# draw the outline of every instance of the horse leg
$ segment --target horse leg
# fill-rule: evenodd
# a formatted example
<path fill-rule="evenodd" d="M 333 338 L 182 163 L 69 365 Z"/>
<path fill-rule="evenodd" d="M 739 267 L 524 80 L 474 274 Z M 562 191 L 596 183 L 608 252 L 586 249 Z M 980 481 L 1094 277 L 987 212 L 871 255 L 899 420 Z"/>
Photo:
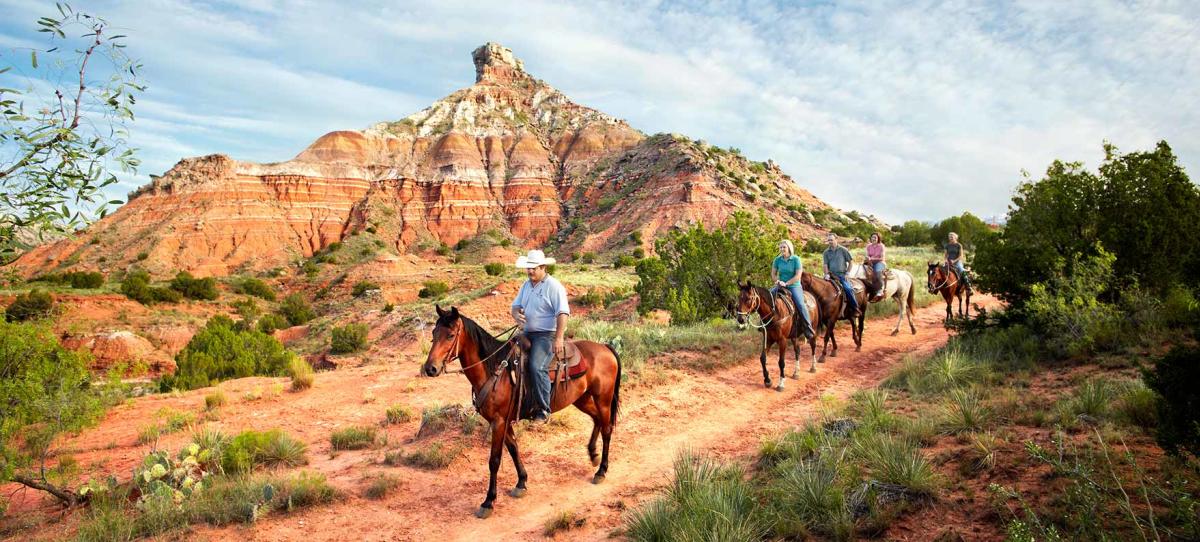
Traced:
<path fill-rule="evenodd" d="M 760 353 L 760 364 L 761 364 L 765 387 L 770 388 L 772 384 L 766 364 L 766 349 L 769 345 L 766 339 L 766 330 L 764 329 L 762 333 L 764 334 L 764 345 Z"/>
<path fill-rule="evenodd" d="M 775 386 L 776 391 L 783 391 L 785 386 L 785 361 L 788 339 L 782 339 L 777 341 L 779 356 L 778 360 L 780 374 L 779 375 L 779 381 L 776 387 Z"/>
<path fill-rule="evenodd" d="M 507 431 L 505 439 L 505 446 L 512 460 L 518 475 L 518 481 L 516 486 L 508 494 L 516 499 L 524 496 L 526 492 L 527 473 L 520 458 L 519 449 L 515 437 L 511 431 Z"/>
<path fill-rule="evenodd" d="M 856 346 L 855 349 L 856 352 L 861 351 L 862 341 L 865 323 L 865 310 L 860 312 L 856 321 L 852 319 L 851 324 L 852 328 L 855 328 L 855 333 L 852 334 Z"/>
<path fill-rule="evenodd" d="M 587 448 L 589 458 L 593 466 L 598 466 L 600 459 L 596 449 L 597 441 L 600 434 L 601 424 L 600 412 L 601 408 L 598 402 L 589 394 L 583 394 L 574 404 L 578 409 L 588 415 L 593 421 L 593 430 Z"/>
<path fill-rule="evenodd" d="M 603 441 L 602 455 L 600 465 L 592 480 L 592 484 L 599 484 L 603 482 L 606 476 L 609 460 L 610 441 L 613 429 L 613 425 L 611 407 L 611 401 L 607 401 L 600 409 L 600 428 Z"/>
<path fill-rule="evenodd" d="M 837 357 L 838 349 L 835 330 L 836 324 L 835 320 L 834 324 L 829 327 L 829 339 L 832 343 L 832 350 L 829 357 Z"/>
<path fill-rule="evenodd" d="M 793 340 L 792 341 L 793 351 L 795 356 L 796 362 L 792 375 L 792 378 L 797 378 L 799 369 L 801 344 L 804 342 L 798 338 Z"/>
<path fill-rule="evenodd" d="M 491 423 L 491 430 L 492 440 L 489 461 L 489 488 L 485 500 L 475 515 L 481 519 L 490 517 L 493 511 L 493 504 L 497 494 L 497 474 L 501 462 L 507 431 L 507 423 L 502 420 Z"/>
<path fill-rule="evenodd" d="M 903 322 L 905 318 L 906 310 L 906 302 L 903 297 L 894 297 L 898 304 L 899 308 L 898 318 L 895 325 L 894 329 L 891 333 L 892 337 L 899 333 L 900 327 Z"/>

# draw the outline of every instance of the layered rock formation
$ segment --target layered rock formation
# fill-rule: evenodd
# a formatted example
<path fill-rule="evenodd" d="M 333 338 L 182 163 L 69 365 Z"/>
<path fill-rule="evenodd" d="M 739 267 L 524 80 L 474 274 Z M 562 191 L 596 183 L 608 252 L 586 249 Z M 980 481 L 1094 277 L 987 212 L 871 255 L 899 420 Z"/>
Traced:
<path fill-rule="evenodd" d="M 735 210 L 764 208 L 801 232 L 817 227 L 803 210 L 827 207 L 776 169 L 735 156 L 714 158 L 710 148 L 680 137 L 658 136 L 650 139 L 620 120 L 572 102 L 564 94 L 528 74 L 510 50 L 491 42 L 473 51 L 476 84 L 458 91 L 399 121 L 380 123 L 360 131 L 336 131 L 319 138 L 290 161 L 271 164 L 243 162 L 221 155 L 185 159 L 132 195 L 128 203 L 84 233 L 25 253 L 13 266 L 25 276 L 61 265 L 120 270 L 134 262 L 160 276 L 184 269 L 205 276 L 279 267 L 312 254 L 353 232 L 369 230 L 401 252 L 449 244 L 495 229 L 529 247 L 556 240 L 568 248 L 605 249 L 639 229 L 649 239 L 663 230 L 697 220 L 717 224 Z M 759 197 L 768 189 L 772 198 Z"/>

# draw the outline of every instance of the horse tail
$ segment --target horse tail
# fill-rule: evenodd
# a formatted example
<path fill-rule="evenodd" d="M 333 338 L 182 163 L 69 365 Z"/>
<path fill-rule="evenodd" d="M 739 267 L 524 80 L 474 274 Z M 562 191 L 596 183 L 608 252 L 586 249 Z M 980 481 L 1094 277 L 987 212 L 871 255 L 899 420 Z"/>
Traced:
<path fill-rule="evenodd" d="M 908 289 L 906 302 L 908 307 L 908 310 L 911 315 L 915 310 L 915 279 L 910 281 Z"/>
<path fill-rule="evenodd" d="M 619 355 L 610 343 L 605 345 L 612 353 L 617 363 L 617 369 L 614 386 L 613 394 L 610 407 L 611 414 L 610 423 L 614 425 L 617 421 L 620 402 L 619 397 L 619 393 L 622 375 L 622 365 Z"/>

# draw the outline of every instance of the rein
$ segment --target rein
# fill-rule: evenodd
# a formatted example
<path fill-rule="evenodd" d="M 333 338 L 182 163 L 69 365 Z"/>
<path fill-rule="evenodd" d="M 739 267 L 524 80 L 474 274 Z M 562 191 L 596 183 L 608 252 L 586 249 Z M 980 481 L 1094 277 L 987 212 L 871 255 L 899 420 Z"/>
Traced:
<path fill-rule="evenodd" d="M 949 270 L 949 266 L 945 264 L 937 267 L 937 269 L 945 269 L 945 277 L 941 283 L 937 287 L 930 286 L 930 291 L 933 292 L 939 291 L 952 285 L 956 285 L 958 282 L 957 276 Z M 952 277 L 954 280 L 953 284 L 950 282 Z"/>
<path fill-rule="evenodd" d="M 762 325 L 755 325 L 749 321 L 748 316 L 751 314 L 757 313 L 760 308 L 762 308 L 762 296 L 759 295 L 757 291 L 754 291 L 755 297 L 755 305 L 747 312 L 735 311 L 736 314 L 746 319 L 747 324 L 757 329 L 764 330 L 776 318 L 777 314 L 776 315 L 774 304 L 770 307 L 769 317 L 763 321 L 760 314 L 760 320 L 762 320 Z"/>
<path fill-rule="evenodd" d="M 459 342 L 462 331 L 456 334 L 451 348 L 447 353 L 441 364 L 441 371 L 445 374 L 460 373 L 464 373 L 469 369 L 485 363 L 497 354 L 507 346 L 511 344 L 513 337 L 501 343 L 499 347 L 487 356 L 481 359 L 477 362 L 463 367 L 459 369 L 446 369 L 446 366 L 449 361 L 457 358 L 461 358 L 461 352 L 459 348 Z M 516 324 L 497 335 L 501 336 L 516 330 L 518 326 Z"/>

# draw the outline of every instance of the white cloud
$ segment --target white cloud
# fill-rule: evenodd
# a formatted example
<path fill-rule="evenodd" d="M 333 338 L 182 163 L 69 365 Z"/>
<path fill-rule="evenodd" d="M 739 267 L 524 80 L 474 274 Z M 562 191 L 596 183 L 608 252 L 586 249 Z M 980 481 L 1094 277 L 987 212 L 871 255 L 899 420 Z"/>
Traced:
<path fill-rule="evenodd" d="M 1167 138 L 1194 175 L 1200 160 L 1200 75 L 1200 4 L 1080 1 L 1003 3 L 853 2 L 838 5 L 753 2 L 657 3 L 628 2 L 568 3 L 537 0 L 518 5 L 453 1 L 422 4 L 300 2 L 208 3 L 158 0 L 87 6 L 128 28 L 130 49 L 146 65 L 147 92 L 133 136 L 146 158 L 142 176 L 172 165 L 181 153 L 223 152 L 246 160 L 288 159 L 323 132 L 402 117 L 473 81 L 469 51 L 486 40 L 513 47 L 531 72 L 587 105 L 626 119 L 646 132 L 671 131 L 738 148 L 753 159 L 773 158 L 802 185 L 832 203 L 898 221 L 908 218 L 933 219 L 968 210 L 984 216 L 1002 213 L 1023 168 L 1037 174 L 1056 158 L 1098 163 L 1103 139 L 1133 151 Z M 0 0 L 0 21 L 0 35 L 0 41 L 37 39 L 28 29 L 45 8 L 35 3 Z"/>

